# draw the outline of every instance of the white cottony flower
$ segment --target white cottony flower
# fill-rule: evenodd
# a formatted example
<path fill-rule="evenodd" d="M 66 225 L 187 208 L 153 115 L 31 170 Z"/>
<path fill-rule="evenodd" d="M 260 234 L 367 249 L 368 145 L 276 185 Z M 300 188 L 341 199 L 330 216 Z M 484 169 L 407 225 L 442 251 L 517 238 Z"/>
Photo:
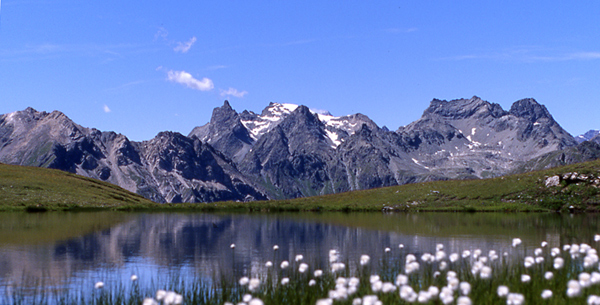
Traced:
<path fill-rule="evenodd" d="M 102 289 L 104 287 L 104 283 L 100 281 L 98 282 L 96 282 L 94 286 L 96 290 L 97 289 Z"/>
<path fill-rule="evenodd" d="M 520 238 L 513 238 L 512 242 L 512 246 L 515 247 L 521 244 L 522 242 Z"/>
<path fill-rule="evenodd" d="M 396 290 L 396 286 L 389 282 L 384 282 L 382 286 L 381 291 L 384 293 L 390 293 L 395 291 Z"/>
<path fill-rule="evenodd" d="M 528 268 L 535 264 L 535 259 L 533 257 L 529 256 L 526 256 L 524 260 L 524 264 L 525 268 Z"/>
<path fill-rule="evenodd" d="M 420 268 L 420 264 L 418 262 L 414 261 L 405 266 L 405 270 L 407 274 L 409 274 L 413 272 L 418 270 Z"/>
<path fill-rule="evenodd" d="M 522 274 L 521 277 L 521 282 L 526 283 L 530 282 L 531 280 L 531 276 L 526 274 Z"/>
<path fill-rule="evenodd" d="M 145 298 L 143 301 L 142 305 L 159 305 L 159 304 L 155 299 L 151 298 Z"/>
<path fill-rule="evenodd" d="M 490 279 L 492 274 L 492 270 L 491 267 L 487 266 L 484 266 L 480 271 L 480 275 L 481 279 Z"/>
<path fill-rule="evenodd" d="M 392 250 L 388 247 L 386 247 L 384 251 L 387 253 L 391 251 Z"/>
<path fill-rule="evenodd" d="M 279 248 L 279 246 L 278 245 L 274 245 L 273 248 L 273 250 L 277 251 Z"/>
<path fill-rule="evenodd" d="M 576 280 L 570 280 L 567 284 L 567 292 L 566 292 L 568 297 L 572 298 L 580 295 L 581 291 L 581 287 L 580 283 Z"/>
<path fill-rule="evenodd" d="M 378 280 L 374 282 L 371 282 L 371 290 L 374 292 L 378 292 L 382 290 L 383 284 L 381 281 Z"/>
<path fill-rule="evenodd" d="M 590 295 L 587 300 L 587 304 L 590 305 L 600 305 L 600 297 L 595 295 Z"/>
<path fill-rule="evenodd" d="M 497 295 L 500 297 L 506 297 L 509 293 L 509 288 L 507 286 L 501 285 L 502 286 L 498 286 L 497 291 Z"/>
<path fill-rule="evenodd" d="M 441 261 L 443 262 L 440 262 L 439 267 L 439 269 L 443 271 L 444 270 L 447 268 L 447 263 L 445 261 Z"/>
<path fill-rule="evenodd" d="M 236 246 L 233 242 L 230 246 L 231 249 L 234 249 Z"/>
<path fill-rule="evenodd" d="M 448 271 L 447 274 L 447 280 L 449 280 L 451 278 L 457 278 L 457 273 L 454 271 Z"/>
<path fill-rule="evenodd" d="M 248 303 L 248 305 L 264 305 L 264 303 L 261 299 L 255 298 L 251 299 Z"/>
<path fill-rule="evenodd" d="M 371 258 L 367 255 L 362 255 L 360 258 L 360 265 L 364 265 L 363 266 L 369 263 L 370 259 Z"/>
<path fill-rule="evenodd" d="M 137 281 L 138 280 L 138 276 L 134 274 L 134 276 L 133 274 L 130 278 L 131 281 Z"/>
<path fill-rule="evenodd" d="M 307 271 L 309 267 L 306 263 L 302 263 L 299 265 L 299 269 L 298 269 L 300 273 L 303 273 Z"/>
<path fill-rule="evenodd" d="M 248 285 L 250 291 L 254 291 L 258 289 L 260 285 L 260 279 L 256 278 L 251 278 Z"/>
<path fill-rule="evenodd" d="M 440 251 L 444 249 L 444 245 L 440 243 L 439 243 L 437 244 L 436 245 L 436 251 Z"/>
<path fill-rule="evenodd" d="M 569 251 L 571 247 L 570 245 L 566 244 L 567 245 L 563 245 L 563 251 Z"/>
<path fill-rule="evenodd" d="M 539 256 L 542 255 L 543 251 L 541 248 L 536 248 L 534 251 L 535 256 Z"/>
<path fill-rule="evenodd" d="M 370 283 L 372 284 L 376 282 L 380 281 L 380 276 L 378 275 L 371 275 L 370 278 Z"/>
<path fill-rule="evenodd" d="M 265 267 L 269 268 L 273 266 L 273 263 L 271 261 L 267 261 L 265 264 Z"/>
<path fill-rule="evenodd" d="M 448 287 L 443 287 L 441 290 L 440 294 L 439 292 L 439 298 L 442 302 L 442 303 L 446 305 L 450 304 L 454 301 L 454 297 L 453 294 L 454 294 L 453 290 Z"/>
<path fill-rule="evenodd" d="M 425 303 L 429 302 L 429 301 L 431 297 L 429 293 L 429 291 L 420 291 L 418 294 L 417 301 L 420 303 Z"/>
<path fill-rule="evenodd" d="M 296 255 L 295 260 L 297 262 L 301 261 L 302 259 L 303 261 L 303 255 L 299 254 L 300 255 Z"/>
<path fill-rule="evenodd" d="M 436 299 L 440 293 L 440 291 L 438 287 L 436 286 L 430 286 L 427 291 L 428 291 L 431 299 Z"/>
<path fill-rule="evenodd" d="M 457 299 L 457 305 L 471 305 L 472 303 L 470 298 L 466 296 L 462 296 Z"/>
<path fill-rule="evenodd" d="M 561 269 L 563 267 L 564 263 L 564 259 L 560 257 L 557 257 L 554 259 L 553 266 L 556 269 Z"/>
<path fill-rule="evenodd" d="M 406 264 L 408 264 L 414 261 L 416 261 L 416 257 L 412 254 L 408 254 L 406 257 Z"/>
<path fill-rule="evenodd" d="M 290 279 L 286 277 L 284 277 L 283 279 L 282 277 L 281 284 L 282 285 L 287 285 L 290 281 Z"/>
<path fill-rule="evenodd" d="M 535 260 L 536 264 L 540 264 L 544 262 L 544 257 L 540 256 L 536 257 Z"/>
<path fill-rule="evenodd" d="M 408 276 L 403 274 L 399 274 L 396 278 L 395 284 L 398 286 L 408 285 Z"/>
<path fill-rule="evenodd" d="M 400 293 L 399 291 L 400 297 L 404 300 L 408 300 L 413 298 L 413 295 L 417 295 L 416 294 L 412 287 L 411 287 L 407 285 L 402 285 L 400 288 Z"/>
<path fill-rule="evenodd" d="M 586 272 L 583 272 L 578 275 L 579 283 L 583 288 L 588 287 L 591 285 L 591 276 L 590 274 Z"/>
<path fill-rule="evenodd" d="M 248 285 L 249 281 L 249 278 L 247 277 L 242 277 L 241 279 L 240 277 L 239 284 L 242 286 Z"/>
<path fill-rule="evenodd" d="M 462 282 L 459 284 L 459 288 L 462 295 L 469 295 L 470 291 L 471 291 L 471 287 L 470 283 L 466 282 Z"/>
<path fill-rule="evenodd" d="M 458 278 L 450 278 L 449 280 L 448 278 L 448 283 L 447 287 L 448 287 L 454 291 L 456 291 L 457 290 L 459 286 L 459 282 Z"/>
<path fill-rule="evenodd" d="M 598 242 L 599 240 L 600 242 L 600 234 L 596 234 L 595 236 L 594 234 L 594 241 Z"/>
<path fill-rule="evenodd" d="M 547 289 L 542 291 L 541 296 L 543 299 L 547 299 L 552 297 L 553 294 L 551 290 L 550 290 Z"/>
<path fill-rule="evenodd" d="M 345 269 L 345 264 L 341 263 L 333 263 L 331 266 L 332 273 L 333 272 L 337 272 Z"/>
<path fill-rule="evenodd" d="M 467 258 L 471 256 L 471 252 L 468 250 L 464 250 L 462 253 L 462 258 Z"/>
<path fill-rule="evenodd" d="M 561 252 L 559 248 L 555 247 L 551 249 L 551 256 L 554 257 L 555 257 L 561 253 L 559 252 Z"/>
<path fill-rule="evenodd" d="M 525 300 L 523 295 L 518 293 L 509 293 L 507 297 L 507 305 L 521 305 L 523 304 Z"/>
<path fill-rule="evenodd" d="M 421 257 L 421 259 L 422 261 L 427 263 L 428 262 L 433 262 L 435 258 L 432 254 L 428 253 L 424 253 Z"/>
<path fill-rule="evenodd" d="M 459 259 L 459 257 L 458 253 L 453 253 L 451 254 L 450 254 L 449 258 L 450 262 L 454 263 L 455 262 Z"/>
<path fill-rule="evenodd" d="M 166 295 L 167 293 L 167 291 L 163 290 L 157 290 L 156 295 L 156 300 L 158 301 L 162 301 Z"/>
<path fill-rule="evenodd" d="M 316 280 L 312 279 L 311 279 L 308 284 L 310 286 L 315 286 L 316 284 Z"/>
<path fill-rule="evenodd" d="M 247 303 L 248 302 L 252 299 L 252 295 L 248 294 L 245 294 L 242 298 L 243 301 Z"/>
<path fill-rule="evenodd" d="M 546 273 L 545 271 L 544 278 L 547 280 L 551 280 L 553 277 L 553 272 L 549 271 L 547 271 Z"/>
<path fill-rule="evenodd" d="M 317 278 L 322 276 L 323 275 L 323 271 L 319 269 L 318 269 L 314 271 L 314 276 L 317 277 Z"/>
<path fill-rule="evenodd" d="M 404 245 L 403 244 L 399 244 L 398 248 L 399 246 L 399 249 L 403 249 L 404 247 Z"/>
<path fill-rule="evenodd" d="M 317 301 L 315 305 L 331 305 L 333 304 L 333 300 L 329 298 L 325 299 L 321 299 L 317 300 Z"/>
<path fill-rule="evenodd" d="M 545 241 L 542 241 L 541 243 L 541 247 L 545 247 L 549 244 Z"/>
<path fill-rule="evenodd" d="M 590 280 L 592 285 L 599 284 L 600 282 L 600 273 L 595 271 L 591 273 L 591 278 Z"/>
<path fill-rule="evenodd" d="M 282 261 L 280 265 L 281 269 L 285 269 L 289 267 L 289 262 L 287 261 Z"/>

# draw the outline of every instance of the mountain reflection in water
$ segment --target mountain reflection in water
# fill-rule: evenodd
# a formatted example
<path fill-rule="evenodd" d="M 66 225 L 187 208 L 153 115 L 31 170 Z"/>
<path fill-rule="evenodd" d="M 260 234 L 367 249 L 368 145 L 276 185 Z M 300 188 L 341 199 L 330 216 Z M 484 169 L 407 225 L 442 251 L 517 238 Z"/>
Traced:
<path fill-rule="evenodd" d="M 337 249 L 351 268 L 357 265 L 362 254 L 367 254 L 375 261 L 398 252 L 400 243 L 405 246 L 404 251 L 416 254 L 435 251 L 435 244 L 443 243 L 447 253 L 478 249 L 485 251 L 493 249 L 500 253 L 514 251 L 511 247 L 512 237 L 522 238 L 525 251 L 531 252 L 544 240 L 554 247 L 574 241 L 593 243 L 593 235 L 600 232 L 597 215 L 521 214 L 478 213 L 470 214 L 448 213 L 387 214 L 371 213 L 345 214 L 341 213 L 247 214 L 143 213 L 103 213 L 46 213 L 42 214 L 2 213 L 0 220 L 5 219 L 0 236 L 0 285 L 28 285 L 35 283 L 54 288 L 68 287 L 76 282 L 101 280 L 105 278 L 126 279 L 133 273 L 140 274 L 140 279 L 170 272 L 176 272 L 183 276 L 210 280 L 215 274 L 239 277 L 263 272 L 265 261 L 273 261 L 277 267 L 282 260 L 293 261 L 296 254 L 303 254 L 305 262 L 316 268 L 326 268 L 330 249 Z M 13 238 L 17 236 L 42 236 L 54 228 L 47 223 L 59 223 L 61 227 L 72 228 L 68 234 L 58 236 L 50 235 L 47 239 Z M 279 245 L 279 251 L 273 251 L 273 245 Z M 390 247 L 391 253 L 383 252 L 386 247 Z M 236 245 L 235 249 L 229 248 L 232 243 Z M 80 223 L 94 224 L 86 227 Z"/>

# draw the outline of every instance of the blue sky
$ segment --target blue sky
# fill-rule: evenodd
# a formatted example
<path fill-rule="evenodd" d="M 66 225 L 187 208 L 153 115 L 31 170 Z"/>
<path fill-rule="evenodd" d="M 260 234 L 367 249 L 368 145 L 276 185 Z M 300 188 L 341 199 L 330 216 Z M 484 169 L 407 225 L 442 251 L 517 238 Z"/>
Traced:
<path fill-rule="evenodd" d="M 316 109 L 325 109 L 338 116 L 360 112 L 393 130 L 419 118 L 433 98 L 444 99 L 468 98 L 475 95 L 508 109 L 516 100 L 532 97 L 546 106 L 560 124 L 574 135 L 600 128 L 600 1 L 210 1 L 140 1 L 4 0 L 0 4 L 0 113 L 14 112 L 30 106 L 42 111 L 60 110 L 82 126 L 126 134 L 131 140 L 149 140 L 161 131 L 170 130 L 188 134 L 192 128 L 209 122 L 213 109 L 228 99 L 235 109 L 259 112 L 271 102 L 303 104 Z"/>

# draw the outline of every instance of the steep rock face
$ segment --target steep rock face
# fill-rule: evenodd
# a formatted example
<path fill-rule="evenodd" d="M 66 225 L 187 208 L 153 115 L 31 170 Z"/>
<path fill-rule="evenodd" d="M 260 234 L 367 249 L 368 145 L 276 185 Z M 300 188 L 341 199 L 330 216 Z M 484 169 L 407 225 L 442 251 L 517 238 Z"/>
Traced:
<path fill-rule="evenodd" d="M 440 175 L 450 178 L 480 178 L 506 174 L 520 163 L 553 151 L 577 145 L 573 137 L 557 124 L 544 106 L 531 99 L 525 99 L 515 102 L 509 111 L 505 111 L 497 104 L 493 104 L 476 97 L 449 101 L 434 100 L 420 119 L 397 131 L 412 148 L 412 157 L 420 163 Z"/>
<path fill-rule="evenodd" d="M 255 177 L 265 188 L 270 190 L 270 194 L 275 198 L 292 198 L 326 193 L 331 181 L 328 164 L 332 159 L 334 151 L 331 145 L 331 140 L 327 137 L 324 124 L 305 106 L 300 106 L 287 116 L 267 133 L 263 134 L 239 165 L 242 171 Z"/>
<path fill-rule="evenodd" d="M 267 198 L 263 193 L 255 189 L 227 158 L 207 144 L 203 144 L 196 138 L 190 138 L 174 133 L 161 133 L 153 140 L 140 143 L 129 141 L 124 135 L 84 128 L 72 122 L 67 116 L 57 111 L 50 113 L 40 112 L 28 107 L 28 109 L 0 116 L 0 162 L 23 165 L 55 168 L 110 182 L 142 195 L 156 202 L 204 202 L 220 200 L 254 200 Z"/>
<path fill-rule="evenodd" d="M 194 128 L 188 136 L 190 137 L 195 136 L 201 140 L 208 143 L 215 148 L 236 162 L 240 162 L 253 144 L 254 140 L 249 132 L 241 122 L 241 118 L 236 111 L 232 109 L 228 101 L 225 101 L 223 106 L 214 109 L 210 122 L 203 126 Z"/>
<path fill-rule="evenodd" d="M 547 169 L 560 166 L 595 160 L 600 158 L 600 143 L 593 141 L 585 141 L 576 146 L 548 153 L 528 161 L 514 169 L 511 173 L 523 173 L 531 171 Z"/>

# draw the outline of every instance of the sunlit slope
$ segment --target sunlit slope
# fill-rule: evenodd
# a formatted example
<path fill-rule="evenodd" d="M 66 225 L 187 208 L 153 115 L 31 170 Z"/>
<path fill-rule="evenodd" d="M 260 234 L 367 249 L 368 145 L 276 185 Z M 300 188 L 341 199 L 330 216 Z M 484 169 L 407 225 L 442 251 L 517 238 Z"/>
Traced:
<path fill-rule="evenodd" d="M 31 209 L 40 208 L 59 209 L 77 207 L 117 207 L 127 205 L 145 205 L 152 204 L 152 202 L 136 194 L 132 193 L 112 184 L 57 170 L 42 168 L 0 164 L 0 208 L 6 210 L 27 207 Z"/>

